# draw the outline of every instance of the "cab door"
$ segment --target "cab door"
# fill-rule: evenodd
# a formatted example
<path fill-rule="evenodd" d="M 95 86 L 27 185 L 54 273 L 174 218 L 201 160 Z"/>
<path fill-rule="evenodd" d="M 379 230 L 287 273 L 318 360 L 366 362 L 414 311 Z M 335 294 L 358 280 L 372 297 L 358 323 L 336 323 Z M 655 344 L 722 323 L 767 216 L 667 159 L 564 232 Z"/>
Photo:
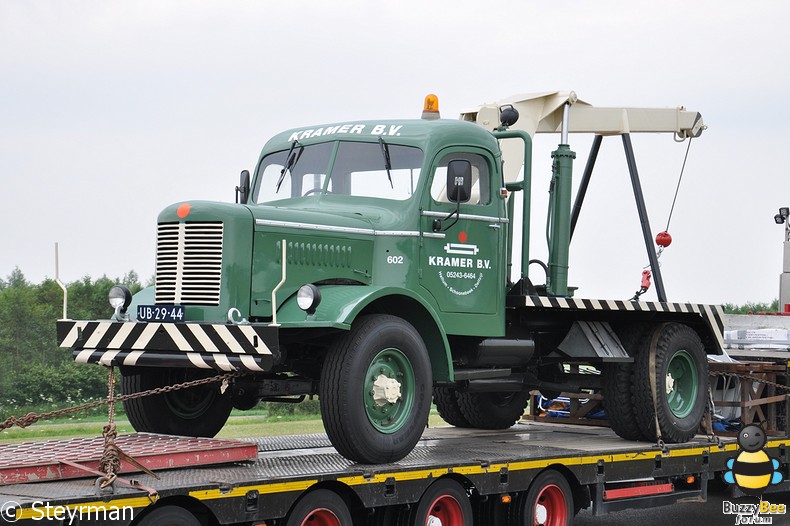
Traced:
<path fill-rule="evenodd" d="M 430 184 L 423 200 L 421 223 L 423 239 L 420 258 L 420 283 L 435 299 L 441 312 L 464 314 L 495 314 L 503 312 L 504 270 L 499 255 L 503 246 L 506 222 L 503 202 L 498 195 L 501 182 L 492 180 L 494 175 L 499 173 L 494 167 L 493 160 L 486 152 L 469 149 L 452 148 L 441 151 L 433 165 Z M 448 167 L 452 161 L 467 161 L 471 168 L 471 188 L 468 197 L 458 204 L 448 197 L 447 179 Z M 474 327 L 468 327 L 470 335 L 476 332 Z"/>

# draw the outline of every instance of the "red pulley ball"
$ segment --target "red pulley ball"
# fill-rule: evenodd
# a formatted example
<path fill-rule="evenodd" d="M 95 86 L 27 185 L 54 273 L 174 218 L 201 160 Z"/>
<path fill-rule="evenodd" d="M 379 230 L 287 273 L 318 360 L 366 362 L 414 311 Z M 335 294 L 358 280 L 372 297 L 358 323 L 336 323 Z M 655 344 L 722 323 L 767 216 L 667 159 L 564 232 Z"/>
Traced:
<path fill-rule="evenodd" d="M 668 232 L 665 231 L 658 233 L 655 240 L 656 244 L 662 247 L 666 248 L 671 244 L 672 240 L 671 236 Z"/>

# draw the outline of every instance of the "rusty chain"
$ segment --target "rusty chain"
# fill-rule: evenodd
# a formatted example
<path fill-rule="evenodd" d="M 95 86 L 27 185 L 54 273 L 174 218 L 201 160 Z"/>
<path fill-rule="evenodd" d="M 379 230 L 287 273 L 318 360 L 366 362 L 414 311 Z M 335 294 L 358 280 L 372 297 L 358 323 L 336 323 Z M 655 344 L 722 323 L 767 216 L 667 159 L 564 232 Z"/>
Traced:
<path fill-rule="evenodd" d="M 115 423 L 115 369 L 112 365 L 108 367 L 108 423 L 103 427 L 104 449 L 103 453 L 99 461 L 99 469 L 104 474 L 103 479 L 100 483 L 100 488 L 104 488 L 112 484 L 117 478 L 117 474 L 121 466 L 121 461 L 118 448 L 115 442 L 117 435 L 117 431 Z"/>
<path fill-rule="evenodd" d="M 709 376 L 714 377 L 732 377 L 759 382 L 785 392 L 785 397 L 790 396 L 787 392 L 790 391 L 790 386 L 785 385 L 775 382 L 747 373 L 740 373 L 717 371 L 709 371 Z M 723 444 L 720 438 L 713 433 L 711 414 L 712 408 L 715 403 L 712 394 L 712 390 L 709 386 L 709 393 L 708 407 L 706 410 L 704 420 L 708 440 L 716 443 L 722 449 Z"/>
<path fill-rule="evenodd" d="M 155 474 L 120 449 L 115 442 L 117 435 L 117 430 L 115 422 L 115 406 L 116 402 L 163 394 L 184 389 L 221 381 L 225 381 L 242 376 L 242 373 L 228 373 L 189 381 L 139 392 L 115 396 L 115 370 L 114 366 L 108 366 L 108 395 L 106 399 L 39 414 L 31 412 L 20 419 L 12 416 L 0 424 L 0 431 L 16 425 L 23 429 L 41 420 L 53 418 L 101 406 L 108 405 L 108 423 L 104 425 L 102 434 L 104 441 L 103 453 L 99 461 L 99 471 L 104 474 L 99 478 L 99 487 L 103 489 L 113 484 L 118 478 L 122 459 L 134 465 L 139 469 L 157 478 Z"/>
<path fill-rule="evenodd" d="M 753 375 L 745 373 L 738 373 L 714 371 L 709 371 L 709 376 L 724 377 L 736 377 L 740 379 L 747 379 L 765 384 L 786 392 L 790 391 L 790 386 L 785 385 L 775 382 Z"/>
<path fill-rule="evenodd" d="M 105 399 L 39 414 L 31 412 L 20 418 L 12 416 L 0 423 L 0 431 L 16 426 L 25 428 L 41 420 L 51 419 L 82 411 L 129 400 L 155 395 L 168 393 L 179 390 L 244 376 L 244 372 L 218 375 L 151 389 L 150 390 L 116 396 L 109 396 Z"/>

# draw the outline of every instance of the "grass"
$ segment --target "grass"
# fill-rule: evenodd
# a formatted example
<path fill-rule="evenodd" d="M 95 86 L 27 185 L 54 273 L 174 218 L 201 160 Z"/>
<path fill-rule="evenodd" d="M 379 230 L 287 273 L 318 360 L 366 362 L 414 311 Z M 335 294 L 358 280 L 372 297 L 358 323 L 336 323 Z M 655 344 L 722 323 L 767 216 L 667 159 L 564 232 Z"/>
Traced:
<path fill-rule="evenodd" d="M 235 438 L 323 432 L 323 425 L 319 415 L 270 417 L 264 414 L 242 415 L 232 415 L 217 437 L 222 438 Z M 40 422 L 23 429 L 15 427 L 0 432 L 0 443 L 11 443 L 29 441 L 70 438 L 95 437 L 101 436 L 103 427 L 107 420 L 106 417 L 90 416 L 77 421 L 67 420 Z M 116 418 L 116 424 L 119 434 L 133 433 L 134 429 L 126 418 Z"/>

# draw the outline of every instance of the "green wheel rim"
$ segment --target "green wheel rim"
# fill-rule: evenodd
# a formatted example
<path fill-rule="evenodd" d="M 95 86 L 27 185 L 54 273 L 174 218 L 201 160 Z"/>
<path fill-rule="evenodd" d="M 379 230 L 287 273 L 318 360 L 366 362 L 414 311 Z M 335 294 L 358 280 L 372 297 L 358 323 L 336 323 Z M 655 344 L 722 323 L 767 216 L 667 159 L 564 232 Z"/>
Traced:
<path fill-rule="evenodd" d="M 666 397 L 670 410 L 676 418 L 683 418 L 689 415 L 694 408 L 698 393 L 698 374 L 691 355 L 686 350 L 679 350 L 672 357 L 668 365 L 666 379 Z"/>
<path fill-rule="evenodd" d="M 378 431 L 388 434 L 396 432 L 405 426 L 409 420 L 415 397 L 414 389 L 415 383 L 415 376 L 410 361 L 400 350 L 393 348 L 387 348 L 378 353 L 371 362 L 368 368 L 365 381 L 363 397 L 366 414 L 369 421 Z"/>

